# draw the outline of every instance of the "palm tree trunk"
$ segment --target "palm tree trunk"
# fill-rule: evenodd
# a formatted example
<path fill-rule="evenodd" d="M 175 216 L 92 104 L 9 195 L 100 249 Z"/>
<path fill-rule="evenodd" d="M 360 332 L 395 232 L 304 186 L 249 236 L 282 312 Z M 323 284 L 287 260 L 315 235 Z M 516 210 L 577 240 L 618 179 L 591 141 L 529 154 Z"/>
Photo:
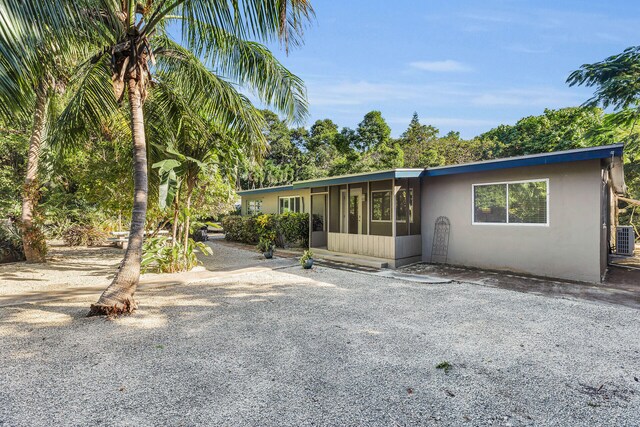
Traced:
<path fill-rule="evenodd" d="M 89 316 L 96 315 L 107 315 L 111 316 L 131 312 L 136 309 L 137 305 L 133 298 L 139 281 L 141 265 L 142 247 L 147 207 L 147 191 L 148 183 L 146 145 L 144 126 L 141 88 L 135 77 L 129 77 L 128 85 L 129 104 L 132 122 L 134 173 L 134 200 L 128 246 L 122 263 L 111 284 L 103 293 L 97 303 L 91 306 Z"/>
<path fill-rule="evenodd" d="M 186 208 L 186 212 L 187 214 L 185 220 L 185 224 L 183 253 L 186 258 L 186 256 L 188 247 L 188 243 L 190 227 L 190 210 L 193 187 L 191 182 L 187 181 L 187 185 Z"/>
<path fill-rule="evenodd" d="M 29 148 L 26 173 L 23 190 L 21 223 L 23 238 L 23 246 L 25 255 L 27 262 L 32 263 L 45 262 L 46 246 L 40 231 L 35 229 L 33 222 L 33 216 L 39 193 L 38 188 L 38 172 L 40 149 L 45 130 L 47 118 L 47 110 L 49 101 L 48 90 L 48 84 L 45 80 L 41 80 L 36 90 L 36 102 L 32 130 L 29 143 Z M 41 245 L 45 244 L 44 249 Z"/>

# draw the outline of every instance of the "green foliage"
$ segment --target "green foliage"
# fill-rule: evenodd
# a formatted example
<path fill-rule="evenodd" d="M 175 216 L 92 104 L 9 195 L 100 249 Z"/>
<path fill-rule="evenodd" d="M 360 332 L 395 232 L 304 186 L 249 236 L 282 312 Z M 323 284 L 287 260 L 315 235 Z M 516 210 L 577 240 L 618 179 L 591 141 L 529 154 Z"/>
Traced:
<path fill-rule="evenodd" d="M 274 248 L 274 244 L 273 240 L 271 240 L 265 237 L 260 237 L 259 241 L 256 247 L 260 252 L 269 252 L 273 250 Z"/>
<path fill-rule="evenodd" d="M 312 260 L 314 255 L 312 251 L 309 249 L 304 251 L 302 257 L 301 255 L 300 261 L 299 261 L 301 265 L 304 265 L 308 260 Z"/>
<path fill-rule="evenodd" d="M 146 239 L 143 245 L 143 253 L 141 266 L 143 273 L 149 272 L 168 273 L 172 273 L 184 271 L 188 271 L 201 263 L 196 256 L 198 251 L 207 256 L 213 254 L 210 247 L 200 242 L 196 242 L 189 238 L 185 245 L 177 241 L 173 243 L 170 237 L 164 236 L 158 236 Z"/>
<path fill-rule="evenodd" d="M 567 80 L 570 86 L 577 85 L 584 85 L 590 87 L 596 87 L 596 93 L 585 103 L 592 106 L 601 105 L 605 108 L 612 106 L 616 109 L 621 110 L 638 106 L 640 102 L 640 46 L 634 46 L 626 49 L 622 53 L 611 56 L 602 61 L 591 64 L 584 64 L 577 70 L 570 74 Z"/>
<path fill-rule="evenodd" d="M 265 214 L 256 216 L 246 217 L 231 215 L 223 218 L 222 223 L 226 240 L 252 244 L 256 244 L 262 238 L 274 242 L 279 247 L 284 247 L 292 245 L 298 245 L 304 247 L 308 247 L 309 224 L 309 215 L 305 213 L 290 213 L 280 215 L 274 214 Z"/>
<path fill-rule="evenodd" d="M 222 219 L 222 224 L 225 235 L 225 240 L 251 244 L 256 244 L 259 239 L 258 226 L 256 222 L 256 217 L 245 217 L 233 215 L 229 215 Z"/>
<path fill-rule="evenodd" d="M 359 124 L 357 130 L 357 137 L 355 141 L 356 147 L 363 152 L 367 151 L 389 141 L 391 132 L 390 128 L 382 116 L 380 111 L 371 111 L 365 115 L 363 120 Z"/>
<path fill-rule="evenodd" d="M 453 367 L 453 365 L 447 361 L 443 361 L 436 365 L 436 369 L 438 369 L 442 370 L 446 373 L 448 373 Z"/>
<path fill-rule="evenodd" d="M 74 224 L 70 226 L 63 232 L 62 237 L 66 246 L 99 246 L 103 244 L 108 236 L 108 233 L 99 227 L 89 224 L 84 225 L 80 224 Z"/>
<path fill-rule="evenodd" d="M 443 156 L 437 151 L 437 139 L 439 131 L 434 126 L 420 124 L 417 113 L 414 114 L 408 128 L 400 137 L 399 143 L 404 153 L 404 167 L 421 167 L 438 166 L 444 164 L 445 160 Z"/>
<path fill-rule="evenodd" d="M 503 157 L 571 149 L 608 144 L 616 142 L 615 134 L 605 126 L 605 113 L 597 107 L 572 107 L 556 110 L 546 109 L 543 115 L 526 117 L 520 120 L 514 125 L 501 125 L 494 129 L 480 135 L 477 139 L 481 141 L 484 146 L 490 147 L 493 157 Z"/>
<path fill-rule="evenodd" d="M 8 124 L 0 121 L 0 218 L 5 218 L 9 216 L 19 217 L 21 194 L 25 173 L 29 134 L 26 123 Z"/>
<path fill-rule="evenodd" d="M 309 231 L 309 214 L 305 213 L 297 213 L 289 212 L 278 216 L 277 215 L 278 235 L 284 245 L 297 244 L 303 247 L 308 247 Z"/>
<path fill-rule="evenodd" d="M 14 222 L 8 220 L 0 221 L 0 262 L 20 261 L 25 259 L 23 248 L 22 237 L 20 231 Z"/>

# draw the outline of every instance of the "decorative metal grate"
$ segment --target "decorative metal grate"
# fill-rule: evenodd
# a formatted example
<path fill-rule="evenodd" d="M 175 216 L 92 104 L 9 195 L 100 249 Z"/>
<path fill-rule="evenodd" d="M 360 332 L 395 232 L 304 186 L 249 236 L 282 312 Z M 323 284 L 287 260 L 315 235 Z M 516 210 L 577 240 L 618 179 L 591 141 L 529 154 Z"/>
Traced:
<path fill-rule="evenodd" d="M 433 242 L 431 254 L 431 263 L 447 263 L 448 250 L 450 227 L 450 222 L 448 218 L 444 216 L 439 216 L 436 220 L 435 224 Z"/>

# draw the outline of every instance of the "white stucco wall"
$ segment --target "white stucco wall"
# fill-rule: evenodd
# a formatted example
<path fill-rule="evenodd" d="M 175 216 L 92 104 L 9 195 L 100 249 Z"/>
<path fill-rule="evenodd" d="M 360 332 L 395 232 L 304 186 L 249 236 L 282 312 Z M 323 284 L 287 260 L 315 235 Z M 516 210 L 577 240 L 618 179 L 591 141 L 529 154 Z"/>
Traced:
<path fill-rule="evenodd" d="M 423 261 L 430 262 L 435 221 L 438 216 L 447 216 L 451 223 L 447 263 L 492 269 L 501 269 L 543 276 L 593 282 L 600 282 L 600 198 L 601 180 L 599 159 L 586 161 L 508 169 L 495 171 L 424 178 L 422 188 L 422 227 Z M 472 184 L 524 180 L 549 179 L 549 226 L 495 225 L 485 224 L 472 226 Z"/>

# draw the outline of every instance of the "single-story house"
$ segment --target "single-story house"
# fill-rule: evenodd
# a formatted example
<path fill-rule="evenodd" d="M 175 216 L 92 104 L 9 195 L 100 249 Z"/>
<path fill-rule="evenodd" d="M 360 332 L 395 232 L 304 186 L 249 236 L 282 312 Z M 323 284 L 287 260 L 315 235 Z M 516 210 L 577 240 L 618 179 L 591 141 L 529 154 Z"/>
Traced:
<path fill-rule="evenodd" d="M 419 261 L 513 271 L 542 276 L 599 283 L 606 272 L 609 249 L 613 194 L 623 194 L 626 190 L 623 176 L 622 143 L 456 165 L 413 169 L 397 169 L 315 179 L 284 186 L 240 191 L 242 215 L 293 211 L 310 213 L 310 245 L 317 254 L 349 254 L 383 260 L 390 268 Z"/>

